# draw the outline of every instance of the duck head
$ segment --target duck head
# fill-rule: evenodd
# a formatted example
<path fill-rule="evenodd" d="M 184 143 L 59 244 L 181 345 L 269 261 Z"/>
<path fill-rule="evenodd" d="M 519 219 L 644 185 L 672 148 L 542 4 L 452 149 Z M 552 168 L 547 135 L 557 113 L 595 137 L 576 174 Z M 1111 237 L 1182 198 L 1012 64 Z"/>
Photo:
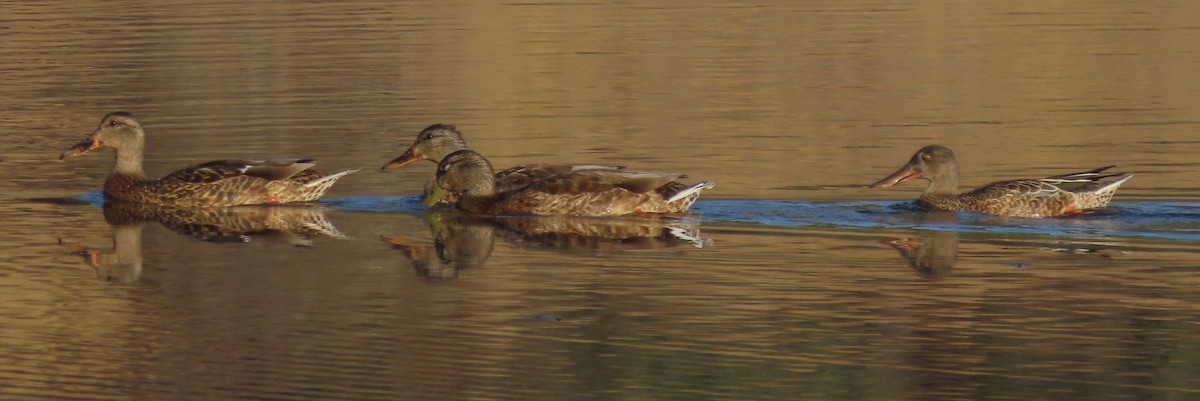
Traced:
<path fill-rule="evenodd" d="M 939 145 L 930 145 L 922 148 L 915 153 L 908 163 L 890 175 L 870 185 L 870 188 L 889 187 L 907 181 L 920 178 L 929 180 L 931 183 L 927 190 L 937 190 L 956 191 L 959 177 L 959 166 L 954 154 L 949 148 Z"/>
<path fill-rule="evenodd" d="M 445 157 L 439 164 L 434 187 L 432 193 L 427 196 L 424 202 L 426 206 L 433 206 L 448 193 L 460 194 L 460 200 L 463 196 L 474 197 L 488 197 L 495 194 L 495 173 L 490 163 L 480 154 L 472 150 L 464 149 L 452 153 Z"/>
<path fill-rule="evenodd" d="M 139 154 L 144 145 L 145 135 L 143 128 L 132 114 L 125 112 L 113 112 L 104 117 L 97 128 L 87 138 L 65 150 L 60 156 L 60 160 L 67 157 L 80 156 L 105 147 L 109 147 L 115 150 L 130 149 Z"/>
<path fill-rule="evenodd" d="M 441 160 L 451 153 L 467 148 L 461 133 L 452 125 L 436 124 L 428 127 L 421 131 L 414 142 L 403 154 L 384 165 L 383 170 L 395 169 L 422 160 L 430 160 L 436 162 Z"/>

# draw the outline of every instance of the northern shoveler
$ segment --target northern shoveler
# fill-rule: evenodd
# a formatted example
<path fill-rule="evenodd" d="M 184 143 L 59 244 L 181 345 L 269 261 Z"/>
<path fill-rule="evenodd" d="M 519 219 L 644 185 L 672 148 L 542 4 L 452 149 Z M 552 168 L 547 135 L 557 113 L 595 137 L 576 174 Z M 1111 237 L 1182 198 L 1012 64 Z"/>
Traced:
<path fill-rule="evenodd" d="M 954 154 L 949 148 L 939 145 L 929 145 L 916 152 L 908 163 L 892 174 L 870 185 L 871 188 L 892 186 L 896 184 L 918 178 L 927 179 L 930 183 L 917 201 L 921 205 L 935 210 L 974 211 L 999 215 L 1026 217 L 1050 217 L 1083 213 L 1091 209 L 1101 208 L 1107 205 L 1120 185 L 1130 178 L 1133 174 L 1102 174 L 1113 166 L 1102 167 L 1092 170 L 1037 179 L 1024 179 L 991 183 L 965 193 L 958 193 L 959 166 Z"/>
<path fill-rule="evenodd" d="M 107 196 L 120 200 L 167 206 L 186 207 L 214 207 L 256 204 L 275 204 L 316 201 L 340 178 L 357 170 L 349 170 L 327 175 L 311 170 L 314 165 L 313 160 L 252 161 L 234 160 L 213 161 L 184 168 L 157 180 L 147 179 L 143 169 L 144 129 L 130 113 L 114 112 L 105 116 L 98 127 L 86 139 L 63 152 L 59 158 L 79 156 L 108 146 L 116 152 L 116 163 L 112 173 L 105 182 L 104 191 Z"/>
<path fill-rule="evenodd" d="M 403 154 L 384 165 L 383 170 L 396 169 L 421 160 L 428 160 L 437 163 L 453 152 L 468 148 L 460 131 L 454 125 L 434 124 L 422 130 L 412 144 Z M 494 174 L 498 193 L 504 193 L 527 186 L 532 182 L 549 177 L 581 170 L 622 170 L 623 166 L 591 164 L 529 164 L 512 167 Z M 455 204 L 457 198 L 452 194 L 447 194 L 438 204 L 451 205 Z"/>
<path fill-rule="evenodd" d="M 502 192 L 498 190 L 494 172 L 489 162 L 479 153 L 469 150 L 459 150 L 445 157 L 439 165 L 433 193 L 424 202 L 431 207 L 447 194 L 458 195 L 456 206 L 460 209 L 475 213 L 492 215 L 513 214 L 597 216 L 610 216 L 649 213 L 684 213 L 699 196 L 700 192 L 714 185 L 706 180 L 689 186 L 676 181 L 681 175 L 605 169 L 579 169 L 534 180 L 522 187 Z"/>

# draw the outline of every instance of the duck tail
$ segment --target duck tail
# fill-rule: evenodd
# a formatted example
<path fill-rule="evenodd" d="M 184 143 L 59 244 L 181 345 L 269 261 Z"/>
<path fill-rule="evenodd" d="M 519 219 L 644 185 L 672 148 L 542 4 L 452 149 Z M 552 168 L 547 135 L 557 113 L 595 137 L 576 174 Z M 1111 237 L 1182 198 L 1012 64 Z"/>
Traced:
<path fill-rule="evenodd" d="M 359 171 L 358 169 L 351 169 L 325 176 L 309 182 L 305 183 L 303 187 L 310 188 L 319 188 L 322 193 L 335 183 L 339 179 L 346 175 Z"/>
<path fill-rule="evenodd" d="M 1047 179 L 1054 180 L 1058 180 L 1066 182 L 1078 182 L 1097 181 L 1102 179 L 1122 175 L 1120 174 L 1103 174 L 1101 173 L 1116 166 L 1114 165 L 1110 165 L 1091 170 L 1061 175 L 1047 177 Z"/>
<path fill-rule="evenodd" d="M 713 188 L 715 184 L 709 181 L 702 181 L 695 184 L 680 189 L 674 194 L 667 198 L 666 202 L 670 203 L 678 200 L 687 198 L 693 195 L 697 195 L 704 190 Z"/>
<path fill-rule="evenodd" d="M 1105 207 L 1111 200 L 1114 196 L 1119 186 L 1132 177 L 1134 174 L 1124 174 L 1113 180 L 1100 182 L 1095 182 L 1088 185 L 1075 193 L 1078 205 L 1078 209 L 1091 209 Z"/>

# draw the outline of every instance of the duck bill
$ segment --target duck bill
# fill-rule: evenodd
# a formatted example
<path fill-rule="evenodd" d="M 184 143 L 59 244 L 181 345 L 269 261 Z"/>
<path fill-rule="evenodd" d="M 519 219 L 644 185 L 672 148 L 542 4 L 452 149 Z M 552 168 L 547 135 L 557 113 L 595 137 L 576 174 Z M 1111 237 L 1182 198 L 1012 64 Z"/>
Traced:
<path fill-rule="evenodd" d="M 396 248 L 406 249 L 411 248 L 415 248 L 425 246 L 425 244 L 421 242 L 407 238 L 396 236 L 389 237 L 381 237 L 382 241 Z"/>
<path fill-rule="evenodd" d="M 383 166 L 382 170 L 396 169 L 415 162 L 425 159 L 423 155 L 418 154 L 411 146 L 409 149 L 400 156 L 392 160 Z"/>
<path fill-rule="evenodd" d="M 428 195 L 427 195 L 422 203 L 427 207 L 431 208 L 438 204 L 439 201 L 448 195 L 449 191 L 435 182 L 432 187 Z"/>
<path fill-rule="evenodd" d="M 60 160 L 61 160 L 67 157 L 71 157 L 80 156 L 100 148 L 102 146 L 96 135 L 92 134 L 86 139 L 70 147 L 60 154 Z"/>
<path fill-rule="evenodd" d="M 890 175 L 870 185 L 869 188 L 889 187 L 907 181 L 919 178 L 921 178 L 921 174 L 910 164 L 902 167 L 898 170 Z"/>

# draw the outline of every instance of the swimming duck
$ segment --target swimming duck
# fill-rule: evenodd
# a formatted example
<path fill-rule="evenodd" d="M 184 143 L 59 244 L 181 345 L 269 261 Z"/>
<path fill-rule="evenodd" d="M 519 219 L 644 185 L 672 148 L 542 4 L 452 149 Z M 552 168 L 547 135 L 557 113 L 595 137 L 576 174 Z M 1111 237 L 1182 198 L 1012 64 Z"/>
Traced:
<path fill-rule="evenodd" d="M 81 142 L 69 148 L 60 155 L 60 159 L 82 155 L 106 147 L 114 149 L 116 162 L 113 172 L 106 180 L 103 190 L 108 197 L 120 200 L 167 206 L 186 207 L 214 207 L 256 204 L 275 204 L 316 201 L 340 178 L 358 170 L 348 170 L 326 175 L 312 170 L 313 160 L 252 161 L 234 160 L 213 161 L 184 168 L 157 180 L 148 179 L 143 171 L 144 129 L 134 116 L 126 112 L 114 112 L 105 116 L 97 129 Z"/>
<path fill-rule="evenodd" d="M 460 131 L 454 125 L 434 124 L 422 130 L 412 144 L 403 154 L 384 165 L 381 170 L 396 169 L 421 160 L 428 160 L 437 163 L 453 152 L 468 148 Z M 498 193 L 503 193 L 527 186 L 531 182 L 551 176 L 582 170 L 621 170 L 623 166 L 591 164 L 527 164 L 509 168 L 494 174 Z M 438 204 L 453 205 L 457 198 L 452 194 L 447 194 Z M 432 189 L 432 183 L 426 194 Z"/>
<path fill-rule="evenodd" d="M 425 204 L 431 207 L 447 194 L 458 195 L 456 205 L 459 209 L 474 213 L 493 215 L 516 214 L 593 216 L 609 216 L 652 213 L 684 213 L 705 189 L 712 188 L 713 184 L 707 181 L 687 185 L 674 181 L 683 175 L 616 170 L 583 169 L 556 174 L 533 180 L 523 187 L 502 191 L 497 188 L 495 174 L 489 162 L 479 153 L 464 149 L 452 153 L 440 161 L 432 194 L 426 199 Z"/>
<path fill-rule="evenodd" d="M 896 184 L 918 178 L 927 179 L 930 183 L 918 200 L 919 205 L 935 210 L 974 211 L 998 215 L 1025 217 L 1049 217 L 1078 214 L 1106 206 L 1120 185 L 1130 178 L 1132 174 L 1103 174 L 1114 165 L 1092 170 L 1037 179 L 1023 179 L 991 183 L 965 193 L 958 193 L 959 166 L 954 154 L 949 148 L 939 145 L 929 145 L 916 152 L 908 163 L 892 174 L 870 185 L 871 188 L 892 186 Z"/>

